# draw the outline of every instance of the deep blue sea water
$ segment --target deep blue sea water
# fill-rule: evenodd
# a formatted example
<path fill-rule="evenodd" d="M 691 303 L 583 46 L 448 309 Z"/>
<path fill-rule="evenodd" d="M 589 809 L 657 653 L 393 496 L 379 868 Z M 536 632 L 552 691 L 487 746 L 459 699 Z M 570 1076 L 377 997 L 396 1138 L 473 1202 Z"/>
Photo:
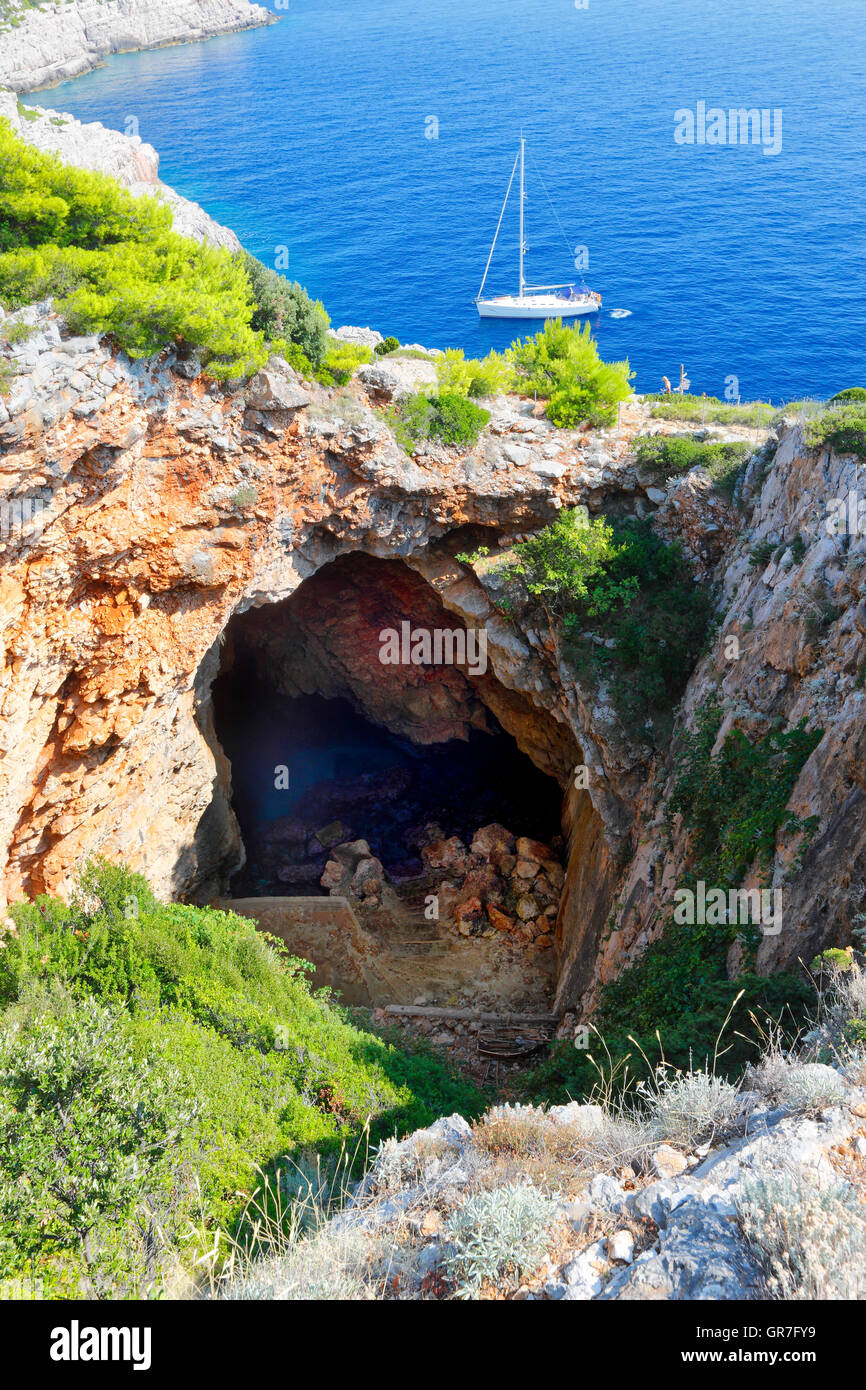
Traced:
<path fill-rule="evenodd" d="M 594 325 L 604 357 L 631 359 L 638 389 L 651 391 L 685 362 L 693 389 L 721 395 L 733 375 L 744 398 L 820 396 L 866 380 L 866 31 L 864 0 L 590 0 L 585 10 L 562 0 L 292 0 L 275 26 L 198 44 L 116 57 L 90 75 L 28 98 L 122 130 L 134 115 L 142 136 L 161 152 L 161 176 L 236 230 L 247 248 L 271 264 L 278 246 L 289 247 L 291 275 L 324 301 L 334 323 L 365 324 L 432 347 L 461 346 L 474 355 L 511 341 L 516 325 L 477 320 L 474 302 L 521 129 L 568 237 L 565 244 L 529 162 L 528 274 L 536 283 L 573 277 L 573 246 L 589 248 L 588 282 L 604 295 L 604 308 Z M 768 158 L 760 147 L 676 145 L 674 113 L 702 101 L 710 106 L 782 108 L 782 150 Z M 512 290 L 516 276 L 516 208 L 512 200 L 487 288 Z"/>

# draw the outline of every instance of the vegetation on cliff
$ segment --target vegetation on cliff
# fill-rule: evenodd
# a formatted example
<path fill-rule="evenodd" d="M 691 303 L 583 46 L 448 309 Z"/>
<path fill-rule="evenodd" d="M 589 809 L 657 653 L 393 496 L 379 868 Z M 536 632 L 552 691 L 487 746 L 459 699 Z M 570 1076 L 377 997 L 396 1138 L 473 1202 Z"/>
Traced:
<path fill-rule="evenodd" d="M 535 392 L 547 400 L 546 415 L 558 427 L 573 428 L 584 422 L 601 427 L 615 423 L 618 405 L 631 395 L 631 374 L 628 361 L 605 363 L 601 359 L 589 325 L 564 326 L 560 319 L 547 321 L 542 329 L 531 338 L 515 341 L 508 354 L 526 392 Z"/>
<path fill-rule="evenodd" d="M 666 543 L 655 533 L 650 522 L 632 517 L 613 523 L 602 517 L 591 519 L 583 510 L 565 510 L 548 526 L 514 548 L 516 560 L 505 572 L 513 582 L 502 602 L 509 611 L 522 602 L 537 603 L 564 635 L 567 649 L 577 669 L 607 680 L 613 701 L 627 729 L 656 743 L 667 734 L 672 710 L 680 696 L 705 641 L 712 611 L 708 588 L 696 584 L 678 543 Z"/>
<path fill-rule="evenodd" d="M 812 447 L 830 446 L 839 454 L 852 454 L 861 459 L 866 459 L 866 401 L 858 396 L 856 387 L 850 391 L 842 393 L 830 403 L 830 409 L 807 422 L 806 433 L 807 443 Z"/>
<path fill-rule="evenodd" d="M 753 451 L 752 444 L 717 441 L 701 442 L 690 436 L 657 435 L 637 435 L 632 444 L 639 466 L 651 476 L 662 481 L 681 475 L 696 467 L 703 467 L 709 474 L 717 490 L 730 499 L 733 495 L 736 483 Z"/>
<path fill-rule="evenodd" d="M 172 343 L 185 343 L 202 351 L 207 372 L 220 380 L 246 377 L 265 363 L 271 351 L 294 345 L 315 364 L 323 358 L 327 315 L 300 289 L 252 259 L 188 239 L 173 232 L 171 210 L 156 198 L 134 197 L 109 176 L 68 166 L 17 139 L 7 121 L 0 121 L 0 302 L 12 309 L 51 296 L 74 332 L 108 333 L 132 357 L 150 356 Z"/>
<path fill-rule="evenodd" d="M 671 916 L 640 958 L 602 991 L 596 1023 L 611 1069 L 622 1069 L 628 1057 L 632 1073 L 641 1073 L 661 1042 L 666 1060 L 681 1068 L 714 1060 L 720 1073 L 733 1076 L 758 1055 L 769 1020 L 777 1020 L 786 1034 L 795 1034 L 814 992 L 806 979 L 784 971 L 765 979 L 754 974 L 759 928 L 733 921 L 680 924 Z M 740 730 L 732 729 L 713 753 L 722 718 L 720 706 L 710 701 L 699 712 L 694 733 L 684 733 L 676 758 L 674 784 L 666 809 L 669 832 L 678 817 L 687 837 L 689 868 L 677 887 L 694 889 L 699 880 L 725 889 L 741 887 L 752 871 L 760 882 L 780 834 L 797 843 L 801 854 L 815 826 L 791 813 L 787 803 L 801 770 L 824 733 L 822 729 L 807 730 L 804 721 L 788 731 L 774 728 L 752 742 Z M 563 1045 L 529 1082 L 532 1095 L 577 1095 L 590 1090 L 599 1075 L 586 1054 Z M 733 979 L 728 976 L 728 951 L 736 941 L 740 947 L 740 965 Z M 727 1020 L 728 1026 L 720 1056 L 716 1057 L 717 1039 Z"/>
<path fill-rule="evenodd" d="M 385 412 L 385 417 L 399 444 L 411 455 L 420 442 L 428 440 L 450 446 L 466 446 L 474 444 L 490 417 L 490 413 L 456 392 L 441 391 L 438 395 L 415 393 L 402 398 Z"/>
<path fill-rule="evenodd" d="M 0 1260 L 3 1275 L 40 1278 L 48 1294 L 142 1296 L 160 1289 L 174 1260 L 189 1268 L 201 1250 L 237 1227 L 248 1199 L 266 1175 L 311 1152 L 327 1155 L 407 1132 L 444 1111 L 477 1111 L 479 1096 L 426 1053 L 409 1054 L 355 1027 L 327 993 L 312 994 L 304 976 L 309 967 L 235 914 L 155 901 L 144 879 L 122 868 L 96 862 L 86 869 L 70 905 L 45 897 L 12 908 L 14 929 L 3 938 L 0 962 Z"/>

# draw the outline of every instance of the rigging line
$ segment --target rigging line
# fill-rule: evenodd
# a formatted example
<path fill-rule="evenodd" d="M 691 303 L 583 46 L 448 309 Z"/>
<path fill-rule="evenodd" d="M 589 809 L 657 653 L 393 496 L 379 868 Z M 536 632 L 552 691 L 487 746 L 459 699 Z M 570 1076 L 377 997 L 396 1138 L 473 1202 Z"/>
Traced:
<path fill-rule="evenodd" d="M 480 288 L 476 299 L 480 299 L 486 280 L 508 199 L 519 159 L 519 150 L 512 168 L 511 174 L 491 247 Z"/>
<path fill-rule="evenodd" d="M 571 242 L 563 227 L 534 158 L 530 150 L 530 158 L 532 162 L 534 170 L 538 177 L 547 200 L 569 252 L 570 256 L 572 253 L 571 246 Z"/>

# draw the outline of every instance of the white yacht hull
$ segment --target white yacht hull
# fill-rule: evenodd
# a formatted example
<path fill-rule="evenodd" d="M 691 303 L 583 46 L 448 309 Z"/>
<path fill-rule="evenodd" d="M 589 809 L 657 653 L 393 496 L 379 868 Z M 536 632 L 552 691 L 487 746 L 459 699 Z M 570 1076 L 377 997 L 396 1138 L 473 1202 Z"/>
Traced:
<path fill-rule="evenodd" d="M 572 299 L 568 299 L 551 294 L 531 294 L 520 297 L 505 295 L 487 299 L 476 299 L 479 316 L 487 318 L 516 319 L 532 319 L 569 318 L 597 312 L 601 306 L 601 298 L 587 295 Z"/>

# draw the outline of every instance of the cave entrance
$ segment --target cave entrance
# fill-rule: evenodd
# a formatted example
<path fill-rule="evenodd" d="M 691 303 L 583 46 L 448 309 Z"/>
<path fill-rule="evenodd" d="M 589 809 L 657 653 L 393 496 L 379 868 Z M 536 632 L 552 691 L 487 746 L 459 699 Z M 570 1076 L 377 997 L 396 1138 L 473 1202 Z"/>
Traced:
<path fill-rule="evenodd" d="M 230 882 L 235 897 L 329 893 L 320 883 L 332 846 L 344 842 L 366 841 L 395 884 L 416 878 L 425 871 L 421 851 L 436 829 L 441 840 L 457 837 L 468 846 L 478 828 L 497 821 L 515 836 L 555 842 L 560 834 L 559 787 L 536 767 L 491 715 L 489 731 L 471 730 L 467 738 L 420 745 L 372 723 L 345 699 L 317 695 L 286 696 L 261 676 L 240 638 L 242 654 L 213 687 L 215 725 L 222 747 L 232 765 L 232 801 L 246 853 L 246 863 Z"/>
<path fill-rule="evenodd" d="M 405 563 L 353 553 L 320 568 L 289 599 L 237 614 L 226 631 L 211 696 L 215 734 L 231 765 L 230 796 L 247 859 L 231 880 L 232 901 L 317 964 L 317 980 L 338 985 L 349 1002 L 399 1002 L 483 999 L 515 1009 L 549 1000 L 554 971 L 553 935 L 563 879 L 562 769 L 574 766 L 574 752 L 560 726 L 501 685 L 478 661 L 382 661 L 384 631 L 455 631 L 463 625 L 442 606 L 434 589 Z"/>

